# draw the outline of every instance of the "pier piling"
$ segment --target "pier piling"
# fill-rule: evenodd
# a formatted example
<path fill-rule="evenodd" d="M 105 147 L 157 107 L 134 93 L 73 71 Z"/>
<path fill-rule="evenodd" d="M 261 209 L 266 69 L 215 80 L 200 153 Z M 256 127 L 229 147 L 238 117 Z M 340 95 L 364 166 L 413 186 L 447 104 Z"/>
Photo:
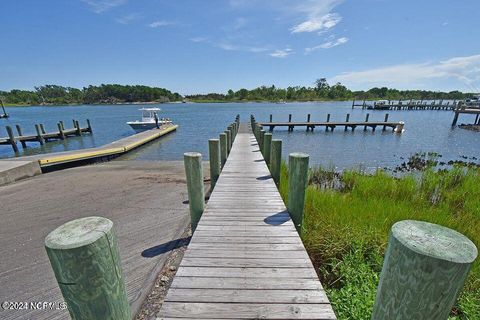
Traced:
<path fill-rule="evenodd" d="M 219 139 L 210 139 L 209 142 L 209 154 L 210 170 L 211 184 L 211 188 L 209 189 L 213 190 L 220 174 L 221 169 L 220 150 L 220 143 Z"/>
<path fill-rule="evenodd" d="M 63 140 L 65 139 L 65 137 L 61 123 L 59 123 L 61 122 L 57 123 L 57 125 L 59 132 L 60 139 Z"/>
<path fill-rule="evenodd" d="M 289 184 L 288 189 L 289 191 L 288 195 L 289 195 L 287 208 L 290 213 L 295 226 L 300 233 L 303 222 L 303 216 L 305 197 L 305 192 L 308 180 L 308 171 L 309 155 L 304 153 L 291 153 L 289 156 Z"/>
<path fill-rule="evenodd" d="M 87 217 L 67 222 L 53 231 L 45 238 L 45 248 L 56 278 L 72 319 L 115 319 L 124 320 L 131 319 L 131 313 L 127 297 L 116 237 L 113 228 L 113 223 L 108 219 L 100 217 Z"/>
<path fill-rule="evenodd" d="M 221 167 L 222 167 L 222 169 L 225 164 L 227 157 L 227 134 L 225 133 L 221 133 L 219 136 L 220 145 L 220 149 Z"/>
<path fill-rule="evenodd" d="M 188 152 L 184 154 L 184 162 L 187 181 L 188 196 L 191 218 L 192 231 L 195 231 L 197 224 L 200 219 L 204 209 L 205 204 L 204 195 L 203 175 L 202 162 L 202 157 L 200 153 L 194 152 Z"/>
<path fill-rule="evenodd" d="M 277 185 L 279 185 L 280 181 L 280 177 L 282 154 L 282 140 L 276 139 L 272 139 L 271 144 L 270 160 L 269 167 L 272 177 Z"/>
<path fill-rule="evenodd" d="M 20 139 L 19 139 L 21 143 L 23 149 L 25 149 L 27 146 L 25 141 L 20 138 L 23 136 L 23 133 L 20 125 L 17 124 L 16 127 L 18 135 Z"/>
<path fill-rule="evenodd" d="M 266 133 L 264 134 L 263 145 L 263 151 L 264 159 L 267 165 L 268 166 L 270 162 L 271 152 L 271 148 L 272 134 L 270 133 Z"/>
<path fill-rule="evenodd" d="M 37 124 L 35 124 L 35 128 L 37 133 L 37 138 L 40 144 L 40 145 L 44 145 L 45 144 L 45 140 L 44 139 L 39 125 Z"/>
<path fill-rule="evenodd" d="M 379 284 L 371 320 L 390 319 L 412 319 L 412 313 L 416 319 L 447 319 L 478 253 L 477 248 L 468 238 L 454 230 L 427 222 L 410 220 L 405 220 L 396 223 L 392 226 Z"/>
<path fill-rule="evenodd" d="M 15 153 L 19 152 L 19 151 L 14 134 L 14 133 L 11 127 L 10 126 L 6 126 L 6 130 L 9 137 L 10 143 L 11 144 L 13 149 Z"/>

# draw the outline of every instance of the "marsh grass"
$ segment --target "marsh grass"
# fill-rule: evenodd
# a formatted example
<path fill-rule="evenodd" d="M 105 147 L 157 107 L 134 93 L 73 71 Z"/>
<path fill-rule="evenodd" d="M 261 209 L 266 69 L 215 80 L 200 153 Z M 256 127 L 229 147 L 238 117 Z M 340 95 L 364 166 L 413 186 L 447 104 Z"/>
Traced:
<path fill-rule="evenodd" d="M 478 248 L 480 244 L 480 168 L 455 167 L 450 170 L 438 171 L 428 168 L 421 172 L 411 173 L 398 178 L 381 171 L 370 174 L 357 170 L 346 171 L 339 175 L 332 174 L 333 169 L 312 169 L 309 175 L 309 185 L 306 192 L 305 215 L 302 238 L 308 252 L 325 287 L 339 319 L 370 319 L 390 228 L 397 221 L 411 219 L 426 221 L 442 225 L 461 232 L 472 240 Z M 476 260 L 463 291 L 451 314 L 452 318 L 463 319 L 480 319 L 480 259 Z M 279 189 L 286 202 L 288 201 L 288 167 L 283 163 Z"/>

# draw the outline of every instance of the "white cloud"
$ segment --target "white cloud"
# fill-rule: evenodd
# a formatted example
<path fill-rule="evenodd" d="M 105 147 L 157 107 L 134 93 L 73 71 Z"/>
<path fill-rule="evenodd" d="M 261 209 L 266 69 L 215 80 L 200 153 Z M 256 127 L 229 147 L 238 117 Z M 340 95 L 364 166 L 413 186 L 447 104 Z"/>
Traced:
<path fill-rule="evenodd" d="M 304 16 L 304 21 L 295 25 L 290 29 L 292 33 L 311 32 L 317 31 L 321 33 L 326 31 L 332 28 L 342 20 L 341 16 L 337 13 L 332 13 L 332 9 L 344 1 L 342 0 L 305 0 L 297 2 L 298 3 L 294 10 Z"/>
<path fill-rule="evenodd" d="M 118 23 L 124 24 L 128 24 L 137 19 L 140 15 L 136 13 L 132 13 L 115 19 Z"/>
<path fill-rule="evenodd" d="M 322 32 L 326 31 L 332 28 L 336 25 L 342 20 L 341 16 L 336 13 L 329 13 L 325 15 L 318 17 L 313 17 L 291 28 L 291 33 L 312 32 L 317 31 Z"/>
<path fill-rule="evenodd" d="M 435 80 L 444 80 L 453 79 L 474 91 L 479 84 L 480 80 L 480 54 L 463 57 L 455 57 L 444 61 L 404 64 L 390 66 L 361 71 L 354 71 L 341 74 L 332 78 L 332 82 L 341 82 L 349 86 L 383 86 L 412 88 L 414 86 L 428 87 L 428 84 Z"/>
<path fill-rule="evenodd" d="M 342 37 L 335 40 L 335 36 L 330 36 L 327 40 L 327 41 L 317 46 L 305 48 L 305 54 L 308 54 L 319 49 L 327 49 L 341 45 L 347 43 L 349 39 L 346 37 Z"/>
<path fill-rule="evenodd" d="M 173 25 L 173 22 L 166 21 L 162 20 L 158 21 L 155 21 L 149 24 L 148 26 L 152 28 L 156 28 L 166 26 Z"/>
<path fill-rule="evenodd" d="M 98 14 L 109 10 L 115 7 L 125 4 L 128 0 L 81 0 L 85 3 L 89 5 L 92 11 Z"/>
<path fill-rule="evenodd" d="M 280 58 L 285 58 L 290 55 L 293 54 L 293 50 L 289 48 L 285 48 L 287 49 L 278 49 L 269 54 L 271 57 Z"/>

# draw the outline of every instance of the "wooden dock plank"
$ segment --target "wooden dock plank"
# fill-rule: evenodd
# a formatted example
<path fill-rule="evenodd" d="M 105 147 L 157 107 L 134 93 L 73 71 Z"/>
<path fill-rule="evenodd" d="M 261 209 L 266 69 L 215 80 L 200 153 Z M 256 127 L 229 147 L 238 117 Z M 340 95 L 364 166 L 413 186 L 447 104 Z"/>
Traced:
<path fill-rule="evenodd" d="M 301 240 L 293 224 L 254 139 L 243 127 L 236 138 L 226 163 L 213 191 L 168 293 L 159 315 L 160 319 L 334 319 L 336 318 Z"/>

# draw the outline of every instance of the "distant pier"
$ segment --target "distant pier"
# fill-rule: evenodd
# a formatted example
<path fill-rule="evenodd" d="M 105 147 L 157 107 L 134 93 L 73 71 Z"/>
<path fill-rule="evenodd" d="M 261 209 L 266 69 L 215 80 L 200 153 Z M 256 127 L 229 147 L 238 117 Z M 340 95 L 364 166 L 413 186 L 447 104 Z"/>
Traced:
<path fill-rule="evenodd" d="M 359 101 L 353 100 L 352 105 L 352 110 L 356 107 L 361 107 L 362 109 L 375 110 L 439 110 L 450 111 L 456 109 L 460 102 L 455 100 L 453 102 L 451 101 L 444 102 L 444 100 L 434 100 L 430 102 L 422 100 L 415 100 L 412 99 L 408 100 L 390 100 L 381 102 L 379 101 L 373 101 L 373 104 L 364 100 Z"/>
<path fill-rule="evenodd" d="M 474 123 L 471 125 L 475 126 L 479 126 L 480 124 L 480 108 L 469 108 L 461 107 L 463 108 L 458 108 L 454 110 L 455 115 L 452 123 L 452 126 L 456 126 L 460 114 L 469 114 L 476 115 Z"/>
<path fill-rule="evenodd" d="M 346 115 L 345 121 L 330 121 L 331 115 L 327 113 L 326 121 L 311 121 L 311 114 L 307 115 L 306 121 L 301 121 L 293 122 L 291 113 L 289 115 L 288 121 L 284 122 L 282 121 L 274 122 L 271 114 L 270 117 L 269 122 L 260 122 L 259 124 L 264 127 L 268 127 L 270 132 L 274 130 L 275 127 L 287 127 L 288 131 L 293 131 L 295 127 L 305 127 L 307 131 L 311 131 L 313 132 L 316 127 L 324 127 L 326 131 L 333 131 L 337 127 L 343 127 L 346 132 L 350 128 L 352 132 L 358 127 L 363 127 L 365 132 L 369 127 L 372 131 L 375 131 L 377 127 L 381 127 L 384 132 L 388 128 L 390 128 L 395 132 L 402 133 L 404 126 L 404 122 L 400 121 L 392 122 L 388 120 L 390 114 L 385 114 L 384 121 L 369 121 L 370 114 L 367 114 L 364 121 L 350 121 L 350 114 Z"/>
<path fill-rule="evenodd" d="M 20 125 L 16 125 L 17 135 L 16 137 L 13 130 L 10 126 L 6 126 L 6 129 L 8 137 L 0 138 L 0 145 L 6 145 L 10 144 L 15 152 L 19 151 L 17 144 L 19 141 L 24 150 L 27 146 L 26 142 L 37 142 L 43 145 L 47 142 L 54 140 L 63 140 L 71 136 L 80 136 L 84 133 L 92 133 L 92 128 L 89 120 L 87 118 L 87 127 L 82 128 L 77 120 L 73 119 L 73 129 L 65 129 L 63 121 L 58 122 L 57 125 L 58 131 L 50 132 L 46 132 L 45 128 L 43 124 L 35 124 L 36 135 L 24 135 Z"/>

